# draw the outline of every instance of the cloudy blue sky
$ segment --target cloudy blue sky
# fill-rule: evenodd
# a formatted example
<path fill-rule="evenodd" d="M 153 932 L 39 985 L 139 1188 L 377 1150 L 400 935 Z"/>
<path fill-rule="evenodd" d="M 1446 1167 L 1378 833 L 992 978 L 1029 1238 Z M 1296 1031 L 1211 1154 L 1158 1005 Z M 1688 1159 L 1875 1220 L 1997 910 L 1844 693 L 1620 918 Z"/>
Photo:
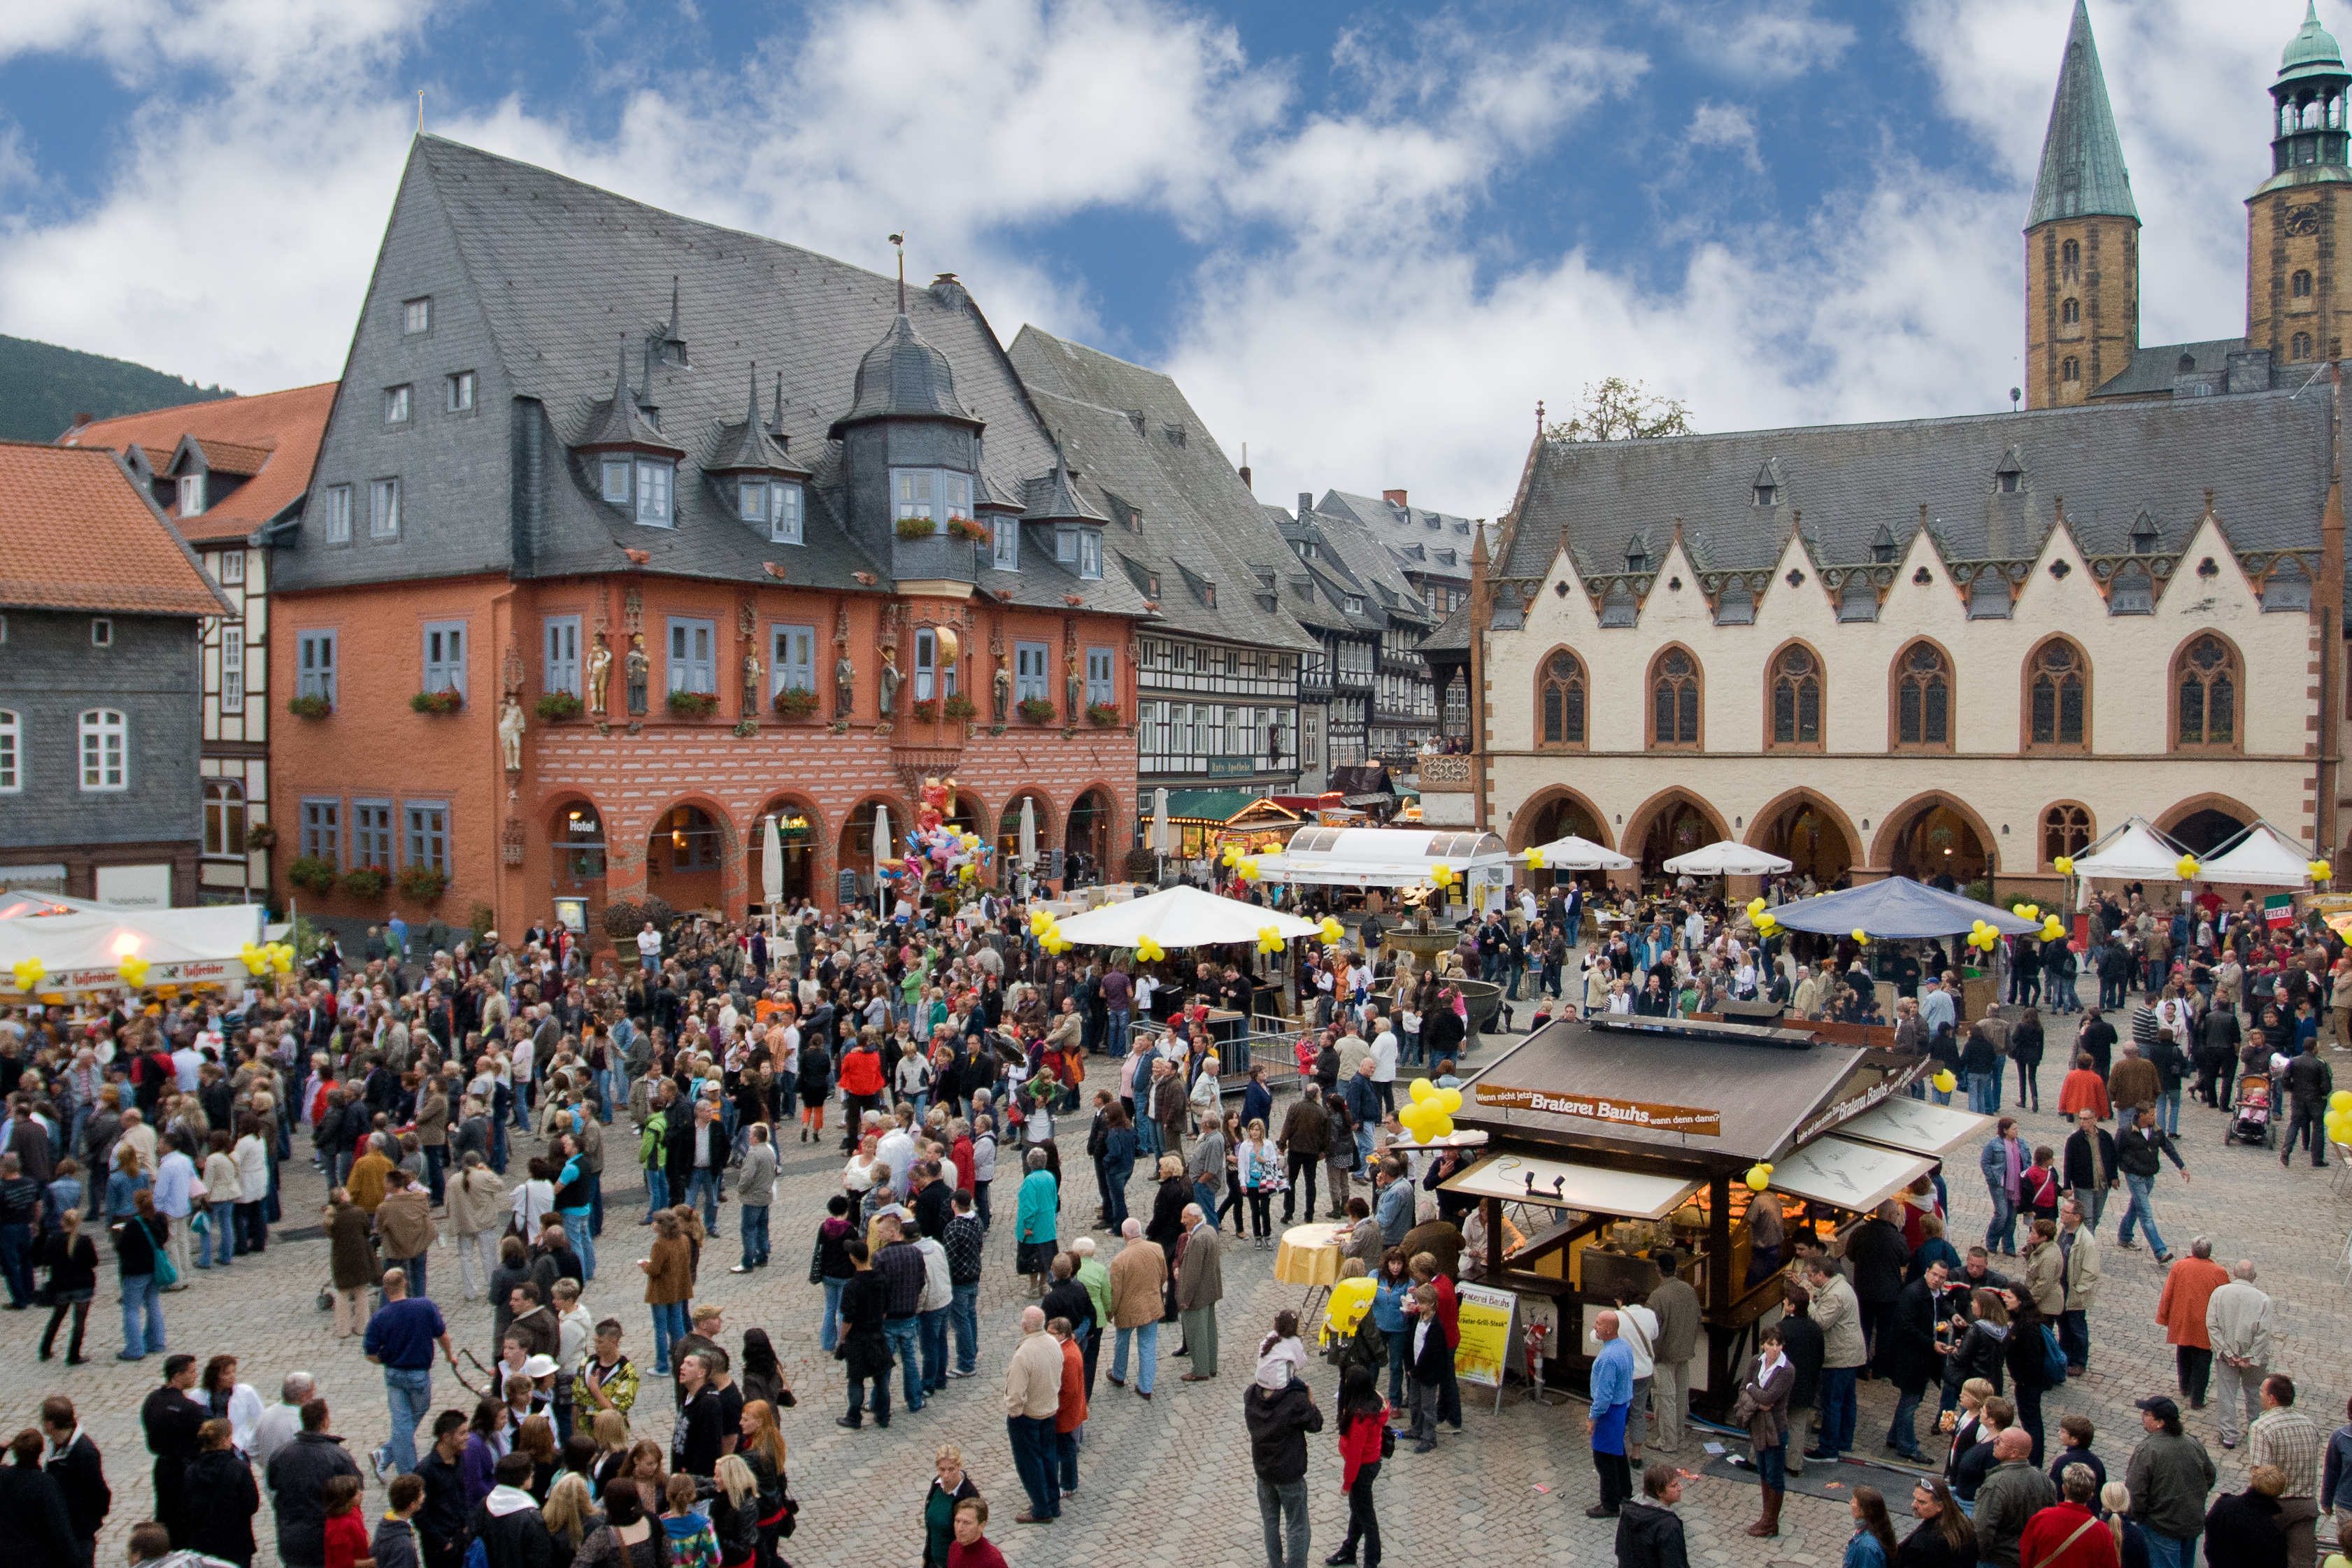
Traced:
<path fill-rule="evenodd" d="M 1703 429 L 2000 408 L 2019 378 L 2021 220 L 2073 0 L 1667 0 L 1405 6 L 1320 0 L 1248 5 L 1153 0 L 28 0 L 0 7 L 0 328 L 254 391 L 336 375 L 424 89 L 431 129 L 675 208 L 887 268 L 888 231 L 907 229 L 910 273 L 960 272 L 1006 341 L 1027 321 L 1174 373 L 1230 450 L 1247 441 L 1262 493 L 1410 487 L 1417 500 L 1481 516 L 1507 507 L 1539 398 L 1562 410 L 1588 381 L 1620 373 L 1689 400 Z M 2094 0 L 2091 8 L 2143 215 L 2147 341 L 2203 339 L 2243 331 L 2243 195 L 2268 173 L 2264 89 L 2304 0 Z"/>

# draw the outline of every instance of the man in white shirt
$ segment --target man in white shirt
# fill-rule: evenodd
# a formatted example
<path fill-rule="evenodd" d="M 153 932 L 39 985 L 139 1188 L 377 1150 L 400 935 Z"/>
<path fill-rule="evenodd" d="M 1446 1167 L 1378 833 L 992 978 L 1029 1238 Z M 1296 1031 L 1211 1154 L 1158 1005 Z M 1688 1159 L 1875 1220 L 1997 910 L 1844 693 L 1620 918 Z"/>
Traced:
<path fill-rule="evenodd" d="M 1396 1111 L 1394 1090 L 1400 1047 L 1398 1038 L 1386 1016 L 1373 1019 L 1375 1037 L 1370 1045 L 1370 1058 L 1373 1067 L 1372 1079 L 1378 1086 L 1384 1112 L 1392 1116 Z"/>
<path fill-rule="evenodd" d="M 659 971 L 662 940 L 651 921 L 643 925 L 635 940 L 643 968 L 649 973 Z"/>
<path fill-rule="evenodd" d="M 1922 983 L 1919 999 L 1921 1023 L 1928 1040 L 1932 1041 L 1939 1026 L 1956 1026 L 1956 1007 L 1953 998 L 1945 989 L 1939 978 L 1931 976 Z"/>
<path fill-rule="evenodd" d="M 281 1402 L 264 1410 L 256 1424 L 248 1457 L 256 1466 L 266 1469 L 269 1458 L 294 1439 L 301 1430 L 300 1409 L 315 1396 L 315 1383 L 310 1373 L 297 1371 L 287 1375 L 281 1384 Z"/>
<path fill-rule="evenodd" d="M 200 1085 L 200 1070 L 205 1058 L 194 1043 L 184 1043 L 171 1053 L 177 1087 L 182 1094 L 194 1094 Z"/>

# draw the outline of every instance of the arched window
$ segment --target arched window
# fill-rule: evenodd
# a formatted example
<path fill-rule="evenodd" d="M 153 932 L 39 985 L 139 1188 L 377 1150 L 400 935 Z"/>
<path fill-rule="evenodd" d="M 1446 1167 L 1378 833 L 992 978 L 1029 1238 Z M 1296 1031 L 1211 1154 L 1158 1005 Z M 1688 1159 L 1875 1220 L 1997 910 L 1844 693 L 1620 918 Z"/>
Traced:
<path fill-rule="evenodd" d="M 1580 658 L 1568 649 L 1554 650 L 1545 661 L 1538 677 L 1539 746 L 1583 747 L 1587 740 L 1587 679 Z"/>
<path fill-rule="evenodd" d="M 2062 281 L 2073 282 L 2079 279 L 2081 260 L 2080 245 L 2076 240 L 2069 239 L 2062 243 L 2061 252 Z"/>
<path fill-rule="evenodd" d="M 2240 743 L 2236 710 L 2242 680 L 2235 650 L 2223 639 L 2207 633 L 2191 640 L 2177 657 L 2174 671 L 2176 721 L 2175 746 L 2180 750 L 2235 751 Z"/>
<path fill-rule="evenodd" d="M 2063 638 L 2052 638 L 2034 652 L 2028 665 L 2028 743 L 2036 747 L 2081 747 L 2086 743 L 2089 673 L 2088 659 L 2075 645 Z"/>
<path fill-rule="evenodd" d="M 1945 654 L 1931 643 L 1918 642 L 1906 648 L 1897 658 L 1895 676 L 1895 743 L 1898 748 L 1919 750 L 1949 749 L 1951 731 L 1951 673 Z"/>
<path fill-rule="evenodd" d="M 95 710 L 81 712 L 79 720 L 81 762 L 80 788 L 86 792 L 110 792 L 127 789 L 125 716 L 119 710 Z"/>
<path fill-rule="evenodd" d="M 2290 358 L 2294 361 L 2307 361 L 2312 358 L 2314 339 L 2308 332 L 2296 332 L 2292 337 Z"/>
<path fill-rule="evenodd" d="M 1773 661 L 1767 679 L 1770 717 L 1769 744 L 1775 747 L 1818 747 L 1821 743 L 1822 674 L 1821 663 L 1810 648 L 1793 644 L 1782 649 Z"/>
<path fill-rule="evenodd" d="M 2081 380 L 2079 361 L 2073 357 L 2067 357 L 2062 363 L 2061 373 L 2063 381 L 2068 383 L 2077 383 Z"/>
<path fill-rule="evenodd" d="M 2062 301 L 2060 314 L 2062 324 L 2066 325 L 2079 324 L 2081 318 L 2080 300 L 2074 298 L 2069 297 Z"/>
<path fill-rule="evenodd" d="M 1699 743 L 1700 672 L 1697 661 L 1685 649 L 1672 647 L 1660 655 L 1651 668 L 1651 746 L 1655 747 L 1696 747 Z"/>
<path fill-rule="evenodd" d="M 235 858 L 246 854 L 247 803 L 242 784 L 235 780 L 207 779 L 204 786 L 204 855 L 210 857 Z"/>
<path fill-rule="evenodd" d="M 2292 297 L 2297 299 L 2310 299 L 2313 293 L 2313 274 L 2307 270 L 2297 270 L 2291 276 L 2290 289 Z"/>
<path fill-rule="evenodd" d="M 2061 803 L 2051 805 L 2043 814 L 2042 856 L 2045 868 L 2059 858 L 2080 855 L 2091 841 L 2093 835 L 2089 814 L 2084 806 L 2071 803 Z"/>

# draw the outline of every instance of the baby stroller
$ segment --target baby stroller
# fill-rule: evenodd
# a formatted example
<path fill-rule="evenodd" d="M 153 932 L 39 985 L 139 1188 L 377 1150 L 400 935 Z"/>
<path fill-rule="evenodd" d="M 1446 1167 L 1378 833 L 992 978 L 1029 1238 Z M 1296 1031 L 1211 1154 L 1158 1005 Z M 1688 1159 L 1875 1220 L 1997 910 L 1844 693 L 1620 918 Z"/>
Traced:
<path fill-rule="evenodd" d="M 2273 1087 L 2271 1078 L 2262 1075 L 2249 1075 L 2239 1084 L 2237 1103 L 2225 1133 L 2225 1145 L 2242 1142 L 2269 1148 L 2274 1146 Z"/>

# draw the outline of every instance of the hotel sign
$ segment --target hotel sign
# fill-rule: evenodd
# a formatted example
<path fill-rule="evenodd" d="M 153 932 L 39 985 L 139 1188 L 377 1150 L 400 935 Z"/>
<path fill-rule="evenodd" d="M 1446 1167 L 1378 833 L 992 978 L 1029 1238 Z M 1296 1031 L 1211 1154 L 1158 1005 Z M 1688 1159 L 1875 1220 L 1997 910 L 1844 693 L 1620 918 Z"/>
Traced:
<path fill-rule="evenodd" d="M 1719 1110 L 1631 1100 L 1604 1096 L 1548 1091 L 1480 1083 L 1475 1086 L 1475 1102 L 1480 1106 L 1512 1110 L 1527 1110 L 1655 1131 L 1706 1137 L 1721 1136 Z"/>

